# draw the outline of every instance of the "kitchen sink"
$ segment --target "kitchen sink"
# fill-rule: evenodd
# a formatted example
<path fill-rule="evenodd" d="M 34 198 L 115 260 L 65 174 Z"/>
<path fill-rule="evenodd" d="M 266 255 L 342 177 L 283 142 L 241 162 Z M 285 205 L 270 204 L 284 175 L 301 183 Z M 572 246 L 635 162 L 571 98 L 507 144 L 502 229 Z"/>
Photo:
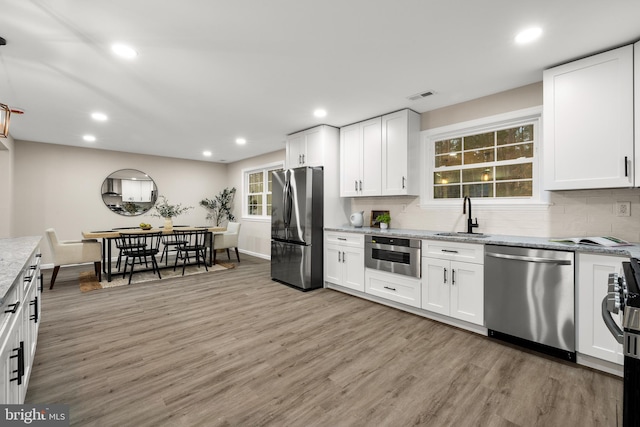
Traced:
<path fill-rule="evenodd" d="M 456 232 L 440 232 L 442 233 L 438 233 L 434 234 L 437 236 L 456 237 L 468 237 L 485 238 L 489 236 L 482 233 L 478 233 Z"/>

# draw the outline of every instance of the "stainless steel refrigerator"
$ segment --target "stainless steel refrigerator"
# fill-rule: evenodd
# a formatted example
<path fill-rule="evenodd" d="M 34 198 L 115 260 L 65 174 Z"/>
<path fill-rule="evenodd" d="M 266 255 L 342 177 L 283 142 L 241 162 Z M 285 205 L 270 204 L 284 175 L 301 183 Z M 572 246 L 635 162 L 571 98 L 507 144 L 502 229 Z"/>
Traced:
<path fill-rule="evenodd" d="M 274 172 L 272 182 L 271 272 L 272 279 L 305 291 L 323 287 L 323 169 L 319 167 L 303 167 Z"/>

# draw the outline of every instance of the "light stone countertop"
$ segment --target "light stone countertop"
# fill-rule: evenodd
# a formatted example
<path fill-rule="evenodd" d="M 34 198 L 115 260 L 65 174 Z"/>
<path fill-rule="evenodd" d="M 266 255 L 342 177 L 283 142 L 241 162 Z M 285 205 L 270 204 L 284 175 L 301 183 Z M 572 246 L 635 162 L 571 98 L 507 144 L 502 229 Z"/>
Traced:
<path fill-rule="evenodd" d="M 435 240 L 466 243 L 494 244 L 499 245 L 558 250 L 586 253 L 640 258 L 640 244 L 635 243 L 629 246 L 611 247 L 606 247 L 583 244 L 569 244 L 549 241 L 549 238 L 491 234 L 478 234 L 478 236 L 472 236 L 465 234 L 458 236 L 440 236 L 441 231 L 418 230 L 408 229 L 397 229 L 391 228 L 384 231 L 378 228 L 364 227 L 344 226 L 340 227 L 325 227 L 324 231 L 348 232 L 352 233 L 386 235 L 398 237 Z"/>
<path fill-rule="evenodd" d="M 28 237 L 8 238 L 0 239 L 0 305 L 4 303 L 4 299 L 7 294 L 18 281 L 16 280 L 19 276 L 21 272 L 27 265 L 33 252 L 39 246 L 42 236 L 30 236 Z"/>

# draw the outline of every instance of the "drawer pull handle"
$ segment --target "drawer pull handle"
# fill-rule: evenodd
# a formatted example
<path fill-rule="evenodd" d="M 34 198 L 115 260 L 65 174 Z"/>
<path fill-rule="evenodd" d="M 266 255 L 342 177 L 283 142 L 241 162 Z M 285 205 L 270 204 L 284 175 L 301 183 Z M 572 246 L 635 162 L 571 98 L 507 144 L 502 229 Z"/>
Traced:
<path fill-rule="evenodd" d="M 396 291 L 396 289 L 388 286 L 384 286 L 384 288 L 389 290 Z"/>
<path fill-rule="evenodd" d="M 455 250 L 442 249 L 441 252 L 449 253 L 453 253 L 457 254 L 458 252 L 459 251 Z"/>
<path fill-rule="evenodd" d="M 337 240 L 346 241 L 347 239 L 348 238 L 338 237 Z"/>
<path fill-rule="evenodd" d="M 12 307 L 11 309 L 3 311 L 6 313 L 12 313 L 12 314 L 16 313 L 20 304 L 20 301 L 17 301 L 17 302 L 13 304 L 9 304 L 8 307 Z"/>

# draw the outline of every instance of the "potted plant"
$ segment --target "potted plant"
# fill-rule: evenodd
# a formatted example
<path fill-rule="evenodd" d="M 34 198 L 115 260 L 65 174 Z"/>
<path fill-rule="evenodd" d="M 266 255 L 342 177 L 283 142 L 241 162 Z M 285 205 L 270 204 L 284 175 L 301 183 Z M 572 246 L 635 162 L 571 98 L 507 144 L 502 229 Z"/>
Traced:
<path fill-rule="evenodd" d="M 212 220 L 214 226 L 220 226 L 225 220 L 233 221 L 236 219 L 232 213 L 232 204 L 237 189 L 233 186 L 231 189 L 226 188 L 212 199 L 204 199 L 200 201 L 200 205 L 209 211 L 206 217 L 207 220 Z"/>
<path fill-rule="evenodd" d="M 390 214 L 385 212 L 386 213 L 381 214 L 376 217 L 376 222 L 380 223 L 380 228 L 383 229 L 387 229 L 389 225 L 391 218 L 390 219 Z"/>
<path fill-rule="evenodd" d="M 151 216 L 164 218 L 165 222 L 164 229 L 173 229 L 173 224 L 172 219 L 194 207 L 188 206 L 183 207 L 182 204 L 173 205 L 169 203 L 165 196 L 159 196 L 158 200 L 154 207 L 156 213 L 151 215 Z"/>

